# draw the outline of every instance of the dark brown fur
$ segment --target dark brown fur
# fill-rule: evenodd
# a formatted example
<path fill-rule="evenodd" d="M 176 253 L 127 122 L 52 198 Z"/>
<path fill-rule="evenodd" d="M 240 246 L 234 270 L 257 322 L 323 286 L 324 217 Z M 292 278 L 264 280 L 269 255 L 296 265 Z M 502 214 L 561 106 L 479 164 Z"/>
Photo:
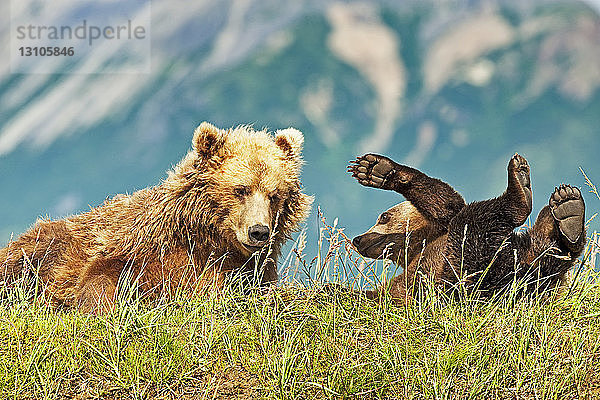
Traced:
<path fill-rule="evenodd" d="M 475 288 L 485 295 L 490 295 L 504 289 L 515 280 L 529 281 L 526 292 L 545 290 L 561 284 L 584 248 L 586 239 L 584 224 L 584 203 L 580 191 L 564 184 L 552 194 L 550 204 L 541 210 L 532 229 L 519 232 L 513 230 L 525 222 L 531 211 L 531 190 L 528 162 L 517 154 L 509 162 L 509 182 L 506 192 L 499 197 L 466 205 L 462 197 L 446 183 L 406 166 L 402 166 L 383 156 L 370 154 L 359 158 L 348 168 L 362 185 L 396 191 L 409 200 L 384 212 L 393 214 L 393 218 L 385 218 L 390 227 L 384 238 L 378 237 L 377 246 L 387 242 L 391 250 L 387 256 L 393 261 L 405 267 L 403 273 L 390 281 L 389 294 L 402 303 L 412 298 L 422 278 L 433 280 L 436 284 L 454 288 L 460 283 L 469 290 Z M 383 256 L 371 250 L 373 241 L 372 231 L 381 230 L 377 224 L 366 233 L 355 238 L 353 242 L 361 254 L 373 258 Z M 410 225 L 417 228 L 410 232 L 409 240 L 426 238 L 425 248 L 419 243 L 411 245 L 419 252 L 398 250 L 396 240 L 408 241 L 404 226 L 409 213 L 411 217 Z M 369 297 L 376 297 L 376 293 L 369 293 Z"/>

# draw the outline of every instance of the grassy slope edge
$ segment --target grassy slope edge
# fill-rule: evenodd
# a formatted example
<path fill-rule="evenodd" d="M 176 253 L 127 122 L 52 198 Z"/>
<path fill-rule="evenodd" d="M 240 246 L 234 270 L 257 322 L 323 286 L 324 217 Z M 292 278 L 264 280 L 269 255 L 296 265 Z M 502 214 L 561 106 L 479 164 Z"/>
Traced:
<path fill-rule="evenodd" d="M 367 264 L 351 250 L 342 231 L 333 225 L 322 228 L 318 256 L 307 265 L 301 253 L 305 245 L 302 233 L 283 268 L 284 283 L 265 294 L 242 295 L 232 285 L 223 295 L 206 298 L 177 297 L 142 303 L 126 292 L 113 313 L 98 317 L 67 311 L 56 311 L 45 305 L 43 297 L 15 289 L 0 296 L 0 398 L 37 399 L 76 398 L 174 399 L 253 398 L 303 399 L 308 398 L 375 398 L 430 399 L 530 398 L 555 399 L 600 397 L 600 273 L 594 269 L 599 235 L 594 234 L 570 288 L 541 297 L 516 298 L 509 292 L 492 301 L 479 301 L 475 296 L 456 300 L 445 297 L 430 287 L 421 301 L 402 307 L 365 300 L 335 286 L 320 290 L 324 281 L 363 286 L 366 277 L 354 276 L 348 267 L 353 265 L 372 277 L 386 275 L 373 263 Z M 294 280 L 295 272 L 304 268 L 316 268 L 308 272 L 317 280 L 301 284 Z"/>

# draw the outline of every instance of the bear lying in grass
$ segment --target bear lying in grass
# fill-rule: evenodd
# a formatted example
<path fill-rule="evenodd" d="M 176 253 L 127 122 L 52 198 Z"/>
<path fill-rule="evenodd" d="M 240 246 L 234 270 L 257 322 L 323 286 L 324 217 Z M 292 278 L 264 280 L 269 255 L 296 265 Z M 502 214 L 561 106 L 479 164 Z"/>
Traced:
<path fill-rule="evenodd" d="M 390 281 L 389 294 L 397 301 L 406 301 L 415 295 L 422 279 L 430 279 L 437 284 L 456 289 L 458 282 L 468 289 L 477 288 L 483 295 L 491 295 L 507 288 L 515 279 L 526 283 L 525 292 L 541 291 L 560 285 L 585 247 L 586 237 L 584 224 L 585 206 L 580 190 L 569 185 L 562 185 L 553 192 L 547 205 L 540 212 L 532 228 L 517 233 L 513 230 L 525 222 L 532 209 L 532 194 L 528 162 L 516 153 L 508 163 L 508 187 L 502 196 L 493 199 L 466 204 L 461 195 L 445 182 L 428 176 L 417 170 L 397 163 L 384 156 L 368 154 L 358 158 L 349 166 L 349 170 L 361 185 L 395 191 L 403 195 L 408 200 L 391 208 L 380 215 L 376 224 L 365 233 L 353 239 L 353 243 L 361 255 L 372 258 L 385 256 L 404 268 L 403 273 Z M 378 291 L 369 291 L 368 297 L 378 297 Z"/>
<path fill-rule="evenodd" d="M 291 128 L 276 132 L 275 136 L 243 126 L 225 131 L 204 122 L 194 132 L 192 149 L 160 185 L 144 189 L 129 195 L 120 195 L 85 213 L 54 221 L 41 220 L 16 240 L 0 251 L 0 277 L 8 283 L 25 272 L 37 273 L 52 303 L 80 307 L 85 311 L 104 310 L 112 307 L 119 278 L 125 270 L 136 280 L 142 293 L 164 294 L 182 288 L 205 290 L 221 286 L 228 275 L 239 272 L 258 277 L 260 286 L 277 280 L 276 261 L 283 243 L 308 215 L 312 198 L 302 193 L 299 179 L 303 138 L 301 132 Z"/>

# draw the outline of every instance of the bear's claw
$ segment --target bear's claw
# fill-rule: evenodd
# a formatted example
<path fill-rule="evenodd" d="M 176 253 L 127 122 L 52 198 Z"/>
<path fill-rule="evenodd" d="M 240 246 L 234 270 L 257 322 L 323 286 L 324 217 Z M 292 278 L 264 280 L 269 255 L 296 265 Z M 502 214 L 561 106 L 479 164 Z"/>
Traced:
<path fill-rule="evenodd" d="M 519 224 L 525 222 L 532 209 L 532 192 L 530 174 L 530 167 L 526 159 L 518 154 L 516 153 L 511 159 L 508 166 L 508 191 L 520 197 L 523 203 L 519 215 Z"/>
<path fill-rule="evenodd" d="M 558 225 L 560 232 L 572 243 L 576 243 L 579 239 L 583 231 L 585 214 L 585 205 L 580 190 L 576 187 L 568 185 L 562 184 L 554 191 L 549 200 L 549 204 L 553 216 Z"/>
<path fill-rule="evenodd" d="M 395 163 L 386 157 L 373 154 L 369 154 L 359 157 L 355 160 L 351 161 L 347 171 L 351 172 L 353 177 L 357 179 L 359 183 L 365 186 L 386 189 L 391 189 L 391 176 L 395 173 L 394 165 Z"/>

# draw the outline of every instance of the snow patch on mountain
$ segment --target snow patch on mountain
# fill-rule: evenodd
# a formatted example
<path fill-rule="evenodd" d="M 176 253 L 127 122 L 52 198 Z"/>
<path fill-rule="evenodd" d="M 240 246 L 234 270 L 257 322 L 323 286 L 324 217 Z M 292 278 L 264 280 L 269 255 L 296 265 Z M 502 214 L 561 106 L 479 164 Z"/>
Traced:
<path fill-rule="evenodd" d="M 358 70 L 372 86 L 377 95 L 377 99 L 374 132 L 363 140 L 359 146 L 362 151 L 382 151 L 387 148 L 392 139 L 396 122 L 401 115 L 402 109 L 402 100 L 406 86 L 406 70 L 398 52 L 399 48 L 399 39 L 393 31 L 380 21 L 377 9 L 365 3 L 358 3 L 346 4 L 338 3 L 329 8 L 327 14 L 329 21 L 332 26 L 332 31 L 328 39 L 328 45 L 335 55 Z"/>

